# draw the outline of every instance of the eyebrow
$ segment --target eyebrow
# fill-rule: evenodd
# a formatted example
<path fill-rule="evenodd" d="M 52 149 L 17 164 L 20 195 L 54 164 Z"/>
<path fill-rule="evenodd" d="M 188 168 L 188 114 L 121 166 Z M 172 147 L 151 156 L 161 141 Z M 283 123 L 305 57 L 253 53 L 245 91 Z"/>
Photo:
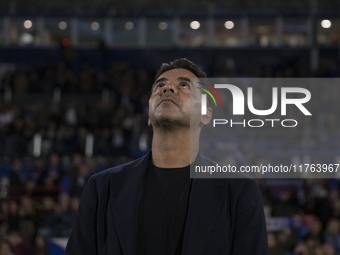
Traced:
<path fill-rule="evenodd" d="M 190 82 L 190 78 L 184 77 L 178 77 L 177 80 L 180 81 L 185 81 Z M 159 79 L 153 84 L 156 84 L 160 82 L 168 81 L 168 78 L 164 77 L 163 77 Z"/>
<path fill-rule="evenodd" d="M 180 81 L 186 81 L 190 83 L 190 78 L 184 77 L 178 77 L 177 80 Z"/>
<path fill-rule="evenodd" d="M 156 84 L 160 82 L 169 81 L 167 80 L 169 79 L 164 77 L 159 79 L 153 84 Z"/>

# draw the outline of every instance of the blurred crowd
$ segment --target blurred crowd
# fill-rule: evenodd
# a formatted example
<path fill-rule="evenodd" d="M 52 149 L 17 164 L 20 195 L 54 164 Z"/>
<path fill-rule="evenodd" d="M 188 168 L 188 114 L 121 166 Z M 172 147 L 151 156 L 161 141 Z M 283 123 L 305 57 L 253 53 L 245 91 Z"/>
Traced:
<path fill-rule="evenodd" d="M 54 152 L 49 155 L 47 163 L 41 157 L 33 159 L 32 165 L 26 161 L 25 165 L 20 158 L 15 158 L 9 172 L 1 177 L 0 192 L 0 236 L 2 240 L 0 243 L 0 255 L 7 255 L 13 254 L 22 255 L 35 254 L 44 255 L 48 254 L 48 240 L 53 237 L 68 238 L 75 219 L 81 194 L 90 176 L 98 171 L 98 166 L 95 158 L 85 159 L 81 154 L 77 153 L 72 156 L 72 161 L 68 164 L 62 164 L 59 154 Z"/>
<path fill-rule="evenodd" d="M 9 87 L 12 92 L 13 101 L 0 102 L 0 255 L 48 255 L 48 240 L 52 237 L 68 237 L 73 225 L 81 193 L 90 176 L 109 167 L 129 161 L 146 153 L 150 148 L 152 132 L 147 125 L 148 101 L 155 71 L 145 68 L 135 69 L 126 61 L 113 61 L 102 70 L 89 62 L 85 62 L 77 69 L 65 58 L 59 62 L 46 62 L 39 68 L 29 65 L 18 65 L 5 71 L 0 81 L 0 96 L 3 97 Z M 334 179 L 284 180 L 267 180 L 259 179 L 258 183 L 263 195 L 266 217 L 282 217 L 291 222 L 279 228 L 268 229 L 268 240 L 271 255 L 340 255 L 340 182 Z M 248 74 L 254 77 L 340 77 L 340 68 L 337 61 L 328 61 L 317 74 L 311 72 L 295 58 L 286 62 L 271 66 L 260 66 L 256 69 L 248 70 L 241 69 L 235 59 L 228 59 L 224 62 L 216 61 L 208 74 L 213 77 L 223 76 L 236 77 Z M 337 130 L 336 116 L 330 114 L 329 120 L 325 120 L 325 127 Z M 41 149 L 38 156 L 33 153 L 35 145 L 34 138 L 38 133 L 41 137 Z M 89 135 L 93 136 L 94 143 L 90 152 L 86 150 Z M 56 87 L 60 90 L 61 100 L 52 100 Z M 25 95 L 36 95 L 35 101 L 25 101 Z M 90 99 L 83 101 L 80 95 L 91 95 Z M 72 100 L 65 100 L 62 95 L 72 95 Z M 49 101 L 38 100 L 48 94 Z M 17 95 L 20 100 L 15 101 Z"/>
<path fill-rule="evenodd" d="M 147 127 L 148 98 L 154 74 L 142 70 L 136 72 L 123 62 L 113 63 L 106 73 L 101 72 L 97 73 L 93 65 L 84 64 L 77 72 L 64 61 L 56 65 L 47 65 L 38 70 L 28 66 L 18 66 L 5 72 L 2 77 L 0 91 L 6 94 L 6 90 L 10 87 L 13 97 L 24 95 L 48 95 L 48 101 L 39 100 L 39 96 L 33 101 L 6 102 L 0 101 L 0 216 L 0 255 L 11 255 L 48 254 L 48 240 L 52 237 L 68 237 L 73 224 L 81 193 L 91 175 L 101 170 L 133 159 L 145 153 L 150 147 L 151 131 Z M 87 101 L 78 100 L 77 95 L 82 94 L 99 95 L 106 87 L 110 95 L 105 102 L 101 97 L 92 97 Z M 51 99 L 55 88 L 59 88 L 61 95 L 68 94 L 75 95 L 71 100 L 56 102 Z M 38 133 L 41 138 L 39 155 L 34 155 L 34 138 Z M 94 141 L 90 155 L 85 156 L 87 139 L 90 133 Z"/>
<path fill-rule="evenodd" d="M 4 74 L 1 87 L 5 92 L 7 88 L 11 88 L 13 95 L 32 94 L 47 95 L 49 101 L 37 100 L 33 102 L 26 102 L 22 100 L 17 103 L 0 103 L 0 157 L 26 156 L 33 146 L 32 141 L 35 134 L 39 133 L 42 137 L 43 149 L 42 153 L 45 157 L 49 152 L 53 151 L 63 155 L 71 155 L 76 152 L 84 154 L 87 133 L 93 134 L 95 139 L 94 150 L 94 155 L 108 156 L 113 155 L 118 156 L 138 153 L 136 147 L 140 133 L 147 133 L 144 129 L 147 125 L 148 102 L 153 75 L 143 70 L 134 73 L 125 63 L 114 63 L 106 73 L 96 73 L 94 66 L 85 64 L 77 74 L 63 62 L 55 67 L 51 66 L 39 72 L 29 67 L 19 67 L 14 70 L 9 70 Z M 61 102 L 52 101 L 52 94 L 55 88 L 60 89 L 62 96 Z M 101 97 L 96 97 L 96 90 L 101 92 L 105 87 L 107 92 L 108 100 L 103 101 Z M 86 101 L 80 100 L 77 95 L 89 92 L 90 98 Z M 71 94 L 72 98 L 68 100 L 63 100 L 64 94 Z M 71 79 L 75 79 L 72 86 Z M 85 80 L 88 84 L 84 85 Z"/>
<path fill-rule="evenodd" d="M 268 240 L 270 255 L 335 255 L 340 254 L 340 244 L 338 241 L 340 237 L 340 198 L 339 194 L 340 188 L 340 181 L 337 179 L 310 179 L 288 180 L 284 179 L 278 180 L 273 179 L 265 181 L 263 180 L 258 180 L 259 185 L 263 195 L 264 205 L 265 211 L 268 216 L 280 219 L 285 219 L 284 223 L 268 227 Z"/>

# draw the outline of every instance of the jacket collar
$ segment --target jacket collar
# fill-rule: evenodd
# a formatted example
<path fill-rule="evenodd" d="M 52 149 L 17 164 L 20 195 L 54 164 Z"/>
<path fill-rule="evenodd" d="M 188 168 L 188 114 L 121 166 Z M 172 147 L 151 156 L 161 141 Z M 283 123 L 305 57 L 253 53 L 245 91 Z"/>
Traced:
<path fill-rule="evenodd" d="M 117 231 L 123 254 L 133 255 L 137 254 L 137 243 L 138 211 L 138 206 L 144 187 L 144 183 L 150 159 L 151 153 L 150 151 L 149 153 L 125 167 L 124 170 L 116 173 L 112 173 L 110 178 L 111 206 Z M 112 200 L 112 194 L 114 197 Z"/>
<path fill-rule="evenodd" d="M 183 243 L 182 254 L 201 254 L 212 228 L 217 217 L 225 197 L 226 189 L 225 180 L 217 179 L 205 179 L 193 178 L 189 200 L 189 204 L 185 227 Z M 197 158 L 193 165 L 201 165 L 199 166 L 209 165 L 208 160 L 200 154 L 198 154 Z"/>
<path fill-rule="evenodd" d="M 111 192 L 111 206 L 121 246 L 124 254 L 129 254 L 133 255 L 137 254 L 138 205 L 144 189 L 144 183 L 151 155 L 151 151 L 149 153 L 125 167 L 123 171 L 111 174 L 110 180 Z M 223 200 L 225 192 L 225 185 L 218 185 L 221 180 L 209 179 L 193 179 L 191 188 L 187 216 L 184 231 L 182 254 L 200 254 L 205 244 L 206 237 L 211 230 L 216 217 Z M 199 154 L 194 164 L 207 164 L 207 160 Z"/>

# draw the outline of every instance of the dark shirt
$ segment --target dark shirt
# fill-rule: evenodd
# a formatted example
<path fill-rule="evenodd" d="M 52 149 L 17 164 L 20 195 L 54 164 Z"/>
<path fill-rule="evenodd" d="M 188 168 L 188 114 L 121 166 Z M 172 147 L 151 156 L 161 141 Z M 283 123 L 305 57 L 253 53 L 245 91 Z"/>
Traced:
<path fill-rule="evenodd" d="M 142 197 L 139 205 L 138 224 L 138 255 L 174 255 L 181 254 L 185 221 L 187 212 L 191 181 L 190 176 L 190 166 L 179 168 L 159 168 L 150 163 Z"/>

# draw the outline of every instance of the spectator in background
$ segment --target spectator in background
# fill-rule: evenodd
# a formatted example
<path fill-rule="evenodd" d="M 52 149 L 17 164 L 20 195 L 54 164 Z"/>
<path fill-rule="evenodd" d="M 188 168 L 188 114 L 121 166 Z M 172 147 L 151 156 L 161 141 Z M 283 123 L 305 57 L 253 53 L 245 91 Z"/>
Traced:
<path fill-rule="evenodd" d="M 51 196 L 55 198 L 57 197 L 63 174 L 62 167 L 61 169 L 60 157 L 57 153 L 53 152 L 49 157 L 49 162 L 47 167 L 41 174 L 38 179 L 38 180 L 37 184 L 41 186 L 43 188 L 42 192 L 46 195 Z"/>
<path fill-rule="evenodd" d="M 10 202 L 9 200 L 9 207 L 8 224 L 8 231 L 18 230 L 19 224 L 19 208 L 18 204 L 15 200 L 11 200 Z"/>
<path fill-rule="evenodd" d="M 299 243 L 295 248 L 292 254 L 293 255 L 323 255 L 322 247 L 317 239 L 309 239 L 304 243 Z"/>
<path fill-rule="evenodd" d="M 8 89 L 11 89 L 13 84 L 14 74 L 14 68 L 11 68 L 11 66 L 8 66 L 8 68 L 3 75 L 2 78 L 0 85 L 0 90 L 1 92 Z"/>
<path fill-rule="evenodd" d="M 28 189 L 33 191 L 33 190 L 36 186 L 39 178 L 44 170 L 45 169 L 44 164 L 42 157 L 38 157 L 33 159 L 33 164 L 29 172 L 26 184 L 26 186 Z M 33 193 L 29 193 L 27 194 L 31 194 Z M 33 194 L 34 196 L 36 195 L 34 194 Z"/>
<path fill-rule="evenodd" d="M 32 255 L 48 255 L 48 245 L 47 241 L 45 237 L 41 235 L 37 235 L 35 238 L 34 242 L 34 246 Z"/>
<path fill-rule="evenodd" d="M 91 176 L 96 173 L 98 172 L 98 163 L 96 159 L 94 158 L 88 158 L 87 162 L 88 170 L 88 175 Z"/>
<path fill-rule="evenodd" d="M 319 218 L 323 225 L 324 226 L 327 224 L 332 215 L 332 203 L 330 199 L 329 200 L 331 194 L 328 189 L 328 181 L 323 179 L 313 179 L 311 183 L 310 181 L 311 189 L 309 192 L 310 199 L 313 203 L 314 209 L 313 207 L 313 211 L 318 218 Z"/>
<path fill-rule="evenodd" d="M 10 183 L 9 192 L 9 196 L 19 198 L 24 192 L 24 188 L 23 186 L 24 182 L 24 178 L 22 174 L 22 168 L 23 168 L 22 164 L 22 160 L 19 158 L 15 158 L 13 162 L 13 166 L 10 172 L 9 173 L 9 185 Z"/>
<path fill-rule="evenodd" d="M 87 128 L 83 126 L 81 126 L 78 128 L 76 140 L 76 144 L 77 148 L 76 147 L 77 152 L 81 153 L 83 156 L 85 153 L 85 149 L 87 136 L 89 132 Z"/>
<path fill-rule="evenodd" d="M 56 207 L 55 212 L 55 218 L 54 231 L 53 236 L 56 237 L 69 237 L 70 232 L 73 221 L 73 214 L 71 208 L 71 203 L 70 205 L 71 200 L 69 195 L 65 193 L 64 193 L 59 196 L 59 203 Z"/>
<path fill-rule="evenodd" d="M 79 88 L 78 88 L 81 93 L 90 93 L 94 91 L 94 76 L 95 70 L 93 66 L 89 63 L 83 63 L 83 65 L 81 67 L 79 75 Z"/>
<path fill-rule="evenodd" d="M 268 232 L 267 234 L 269 253 L 269 255 L 284 255 L 285 253 L 285 251 L 277 244 L 277 240 L 276 235 L 272 232 Z"/>
<path fill-rule="evenodd" d="M 76 177 L 78 175 L 79 169 L 83 164 L 83 156 L 79 153 L 74 153 L 72 157 L 72 160 L 71 165 L 68 170 L 68 175 L 71 179 Z"/>
<path fill-rule="evenodd" d="M 333 201 L 333 204 L 332 209 L 333 207 L 332 217 L 336 218 L 340 220 L 340 198 L 336 197 Z"/>
<path fill-rule="evenodd" d="M 269 255 L 286 255 L 286 252 L 293 249 L 296 244 L 296 242 L 298 235 L 295 231 L 291 231 L 290 229 L 286 229 L 282 231 L 281 231 L 276 234 L 275 234 L 271 232 L 268 233 L 268 239 Z"/>
<path fill-rule="evenodd" d="M 88 166 L 84 164 L 82 164 L 78 169 L 78 170 L 77 174 L 72 177 L 74 178 L 71 178 L 70 188 L 70 192 L 71 196 L 80 198 L 84 188 L 90 176 Z"/>
<path fill-rule="evenodd" d="M 11 106 L 12 105 L 6 104 L 1 104 L 0 102 L 0 128 L 1 128 L 12 123 L 14 116 L 14 112 Z"/>
<path fill-rule="evenodd" d="M 0 255 L 15 255 L 11 244 L 8 240 L 1 240 L 0 243 Z"/>
<path fill-rule="evenodd" d="M 76 103 L 73 102 L 69 104 L 69 105 L 65 111 L 65 120 L 66 124 L 75 127 L 73 126 L 77 126 L 78 122 L 78 118 L 77 107 Z"/>
<path fill-rule="evenodd" d="M 95 143 L 94 152 L 95 154 L 105 156 L 113 155 L 115 154 L 111 154 L 110 147 L 111 149 L 110 142 L 111 134 L 110 129 L 106 127 L 107 128 L 101 128 L 103 129 L 97 131 L 96 138 L 95 137 L 96 142 Z"/>
<path fill-rule="evenodd" d="M 8 226 L 9 210 L 9 204 L 7 200 L 1 200 L 0 209 L 0 236 L 2 236 L 7 233 Z"/>
<path fill-rule="evenodd" d="M 112 154 L 117 156 L 121 156 L 122 154 L 126 154 L 127 148 L 126 150 L 125 138 L 123 132 L 124 131 L 120 128 L 117 127 L 112 130 L 112 137 L 111 142 L 112 150 Z"/>
<path fill-rule="evenodd" d="M 71 155 L 77 151 L 76 136 L 76 129 L 70 126 L 64 125 L 66 124 L 61 123 L 58 128 L 56 135 L 56 140 L 55 147 L 54 149 L 60 154 L 67 155 Z"/>
<path fill-rule="evenodd" d="M 72 225 L 71 227 L 72 229 L 76 220 L 77 212 L 79 206 L 80 200 L 81 199 L 77 197 L 73 197 L 71 200 L 71 207 L 70 205 L 71 209 L 72 219 Z"/>
<path fill-rule="evenodd" d="M 334 247 L 331 245 L 326 243 L 325 244 L 324 243 L 322 247 L 324 254 L 322 255 L 336 255 L 336 253 Z"/>
<path fill-rule="evenodd" d="M 23 70 L 19 70 L 15 76 L 14 75 L 13 86 L 14 93 L 19 94 L 25 94 L 28 92 L 29 86 L 29 81 L 27 75 Z"/>
<path fill-rule="evenodd" d="M 322 230 L 322 224 L 320 220 L 316 219 L 314 219 L 311 223 L 310 229 L 309 233 L 308 233 L 306 238 L 308 239 L 312 238 L 313 239 L 317 239 L 321 241 L 321 242 L 323 241 Z"/>
<path fill-rule="evenodd" d="M 31 197 L 27 196 L 22 196 L 21 200 L 18 212 L 19 212 L 19 222 L 18 231 L 19 231 L 21 235 L 25 240 L 32 241 L 34 236 L 36 233 L 36 229 L 35 225 L 36 219 L 36 209 L 34 203 L 34 202 Z"/>
<path fill-rule="evenodd" d="M 53 229 L 55 225 L 55 204 L 54 200 L 50 197 L 47 196 L 42 199 L 42 203 L 38 206 L 36 226 L 37 230 L 37 233 L 46 237 L 51 237 L 52 235 Z"/>
<path fill-rule="evenodd" d="M 88 173 L 87 167 L 84 163 L 83 160 L 83 156 L 79 153 L 75 153 L 72 158 L 72 162 L 70 167 L 68 171 L 68 176 L 70 184 L 69 187 L 69 191 L 72 197 L 73 196 L 77 196 L 82 193 L 83 187 L 86 183 L 88 178 L 87 175 L 87 171 Z"/>
<path fill-rule="evenodd" d="M 340 223 L 339 219 L 333 218 L 331 218 L 328 223 L 326 228 L 325 237 L 325 243 L 332 245 L 335 249 L 337 255 L 338 254 L 340 253 Z"/>
<path fill-rule="evenodd" d="M 298 211 L 299 206 L 298 201 L 295 195 L 291 190 L 283 189 L 278 194 L 274 203 L 272 207 L 272 216 L 281 217 L 290 216 L 296 214 Z"/>
<path fill-rule="evenodd" d="M 32 246 L 28 241 L 24 240 L 20 233 L 15 231 L 14 231 L 10 233 L 9 232 L 8 239 L 12 246 L 15 254 L 18 255 L 31 255 L 32 253 Z"/>

